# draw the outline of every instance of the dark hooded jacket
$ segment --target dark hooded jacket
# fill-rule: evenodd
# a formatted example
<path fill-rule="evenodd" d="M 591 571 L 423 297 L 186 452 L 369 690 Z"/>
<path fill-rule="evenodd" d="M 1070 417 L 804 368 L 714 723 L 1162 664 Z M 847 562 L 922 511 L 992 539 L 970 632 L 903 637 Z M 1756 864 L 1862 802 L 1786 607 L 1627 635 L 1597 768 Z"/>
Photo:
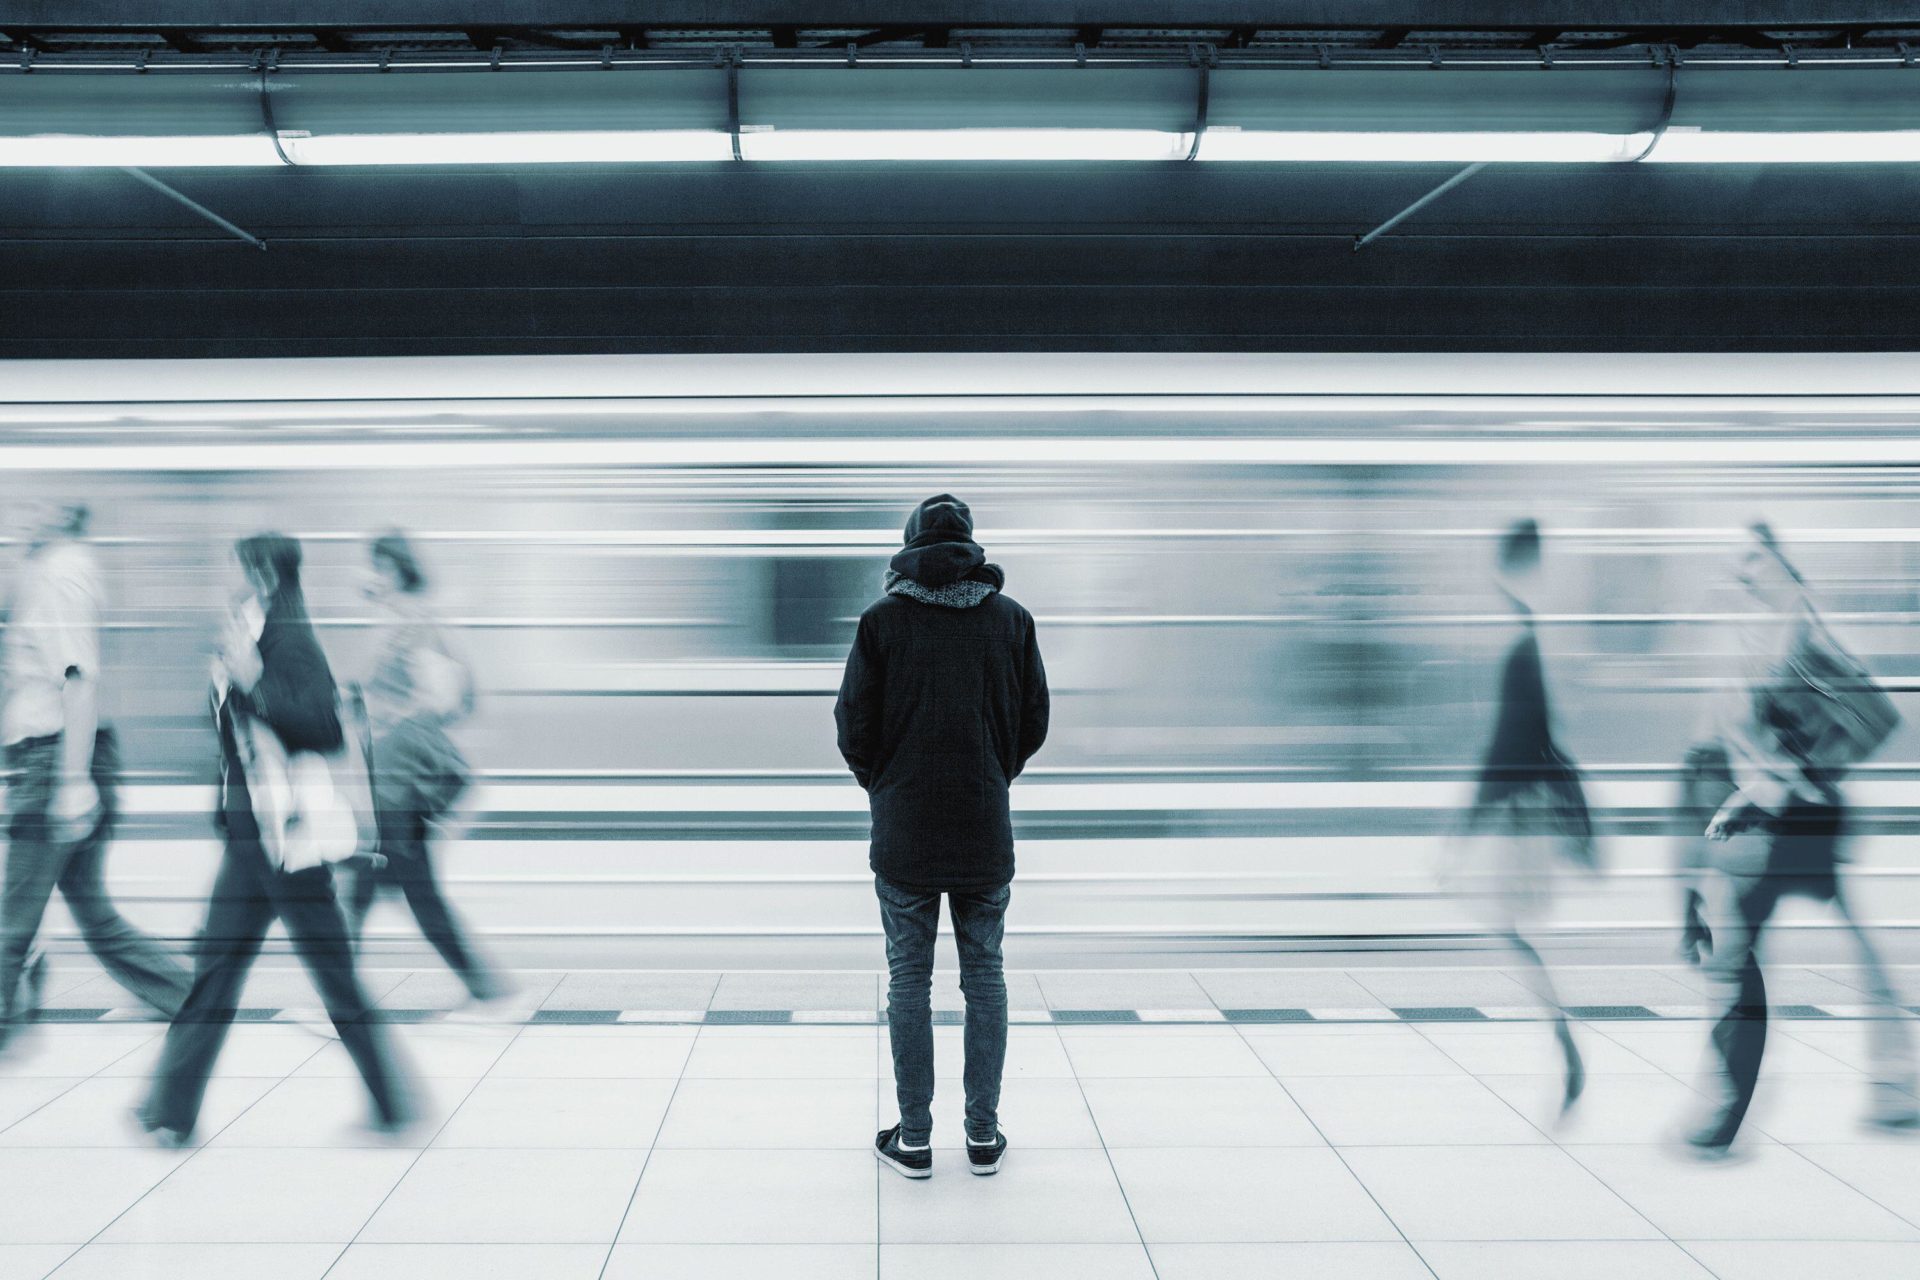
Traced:
<path fill-rule="evenodd" d="M 906 546 L 890 562 L 884 595 L 861 615 L 836 706 L 839 748 L 859 784 L 869 793 L 872 822 L 870 864 L 876 873 L 895 883 L 922 889 L 980 889 L 1006 884 L 1015 873 L 1008 787 L 1045 740 L 1050 699 L 1032 616 L 1002 592 L 1004 576 L 973 540 L 970 511 L 959 500 L 940 494 L 917 507 L 906 526 Z"/>

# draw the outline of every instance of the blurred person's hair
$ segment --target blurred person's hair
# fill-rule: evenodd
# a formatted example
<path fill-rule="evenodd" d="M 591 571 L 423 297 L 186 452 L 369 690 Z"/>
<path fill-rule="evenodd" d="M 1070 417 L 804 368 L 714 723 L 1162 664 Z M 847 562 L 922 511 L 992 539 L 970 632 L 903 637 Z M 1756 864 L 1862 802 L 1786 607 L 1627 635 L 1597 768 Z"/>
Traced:
<path fill-rule="evenodd" d="M 1770 555 L 1795 584 L 1803 588 L 1807 586 L 1806 580 L 1785 554 L 1783 548 L 1770 524 L 1763 520 L 1754 520 L 1748 527 L 1748 532 Z"/>
<path fill-rule="evenodd" d="M 401 591 L 408 594 L 417 594 L 427 588 L 427 576 L 409 538 L 400 530 L 392 530 L 373 540 L 369 551 L 373 559 L 390 567 L 396 578 Z"/>
<path fill-rule="evenodd" d="M 64 502 L 57 504 L 58 526 L 66 535 L 77 538 L 85 536 L 89 526 L 91 513 L 88 504 L 81 502 Z"/>
<path fill-rule="evenodd" d="M 1530 570 L 1538 565 L 1541 557 L 1542 538 L 1538 524 L 1535 520 L 1528 518 L 1513 522 L 1500 538 L 1498 553 L 1498 562 L 1502 572 L 1517 572 Z"/>
<path fill-rule="evenodd" d="M 301 546 L 297 540 L 284 534 L 268 531 L 242 538 L 235 545 L 235 553 L 243 565 L 256 573 L 270 572 L 276 581 L 275 594 L 288 591 L 300 593 Z"/>

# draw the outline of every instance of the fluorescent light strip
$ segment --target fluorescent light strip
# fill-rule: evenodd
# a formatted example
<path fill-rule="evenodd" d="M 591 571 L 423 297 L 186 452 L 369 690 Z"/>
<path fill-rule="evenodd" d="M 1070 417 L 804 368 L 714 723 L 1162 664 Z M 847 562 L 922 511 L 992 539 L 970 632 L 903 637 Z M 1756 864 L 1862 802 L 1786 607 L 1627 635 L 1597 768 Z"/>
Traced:
<path fill-rule="evenodd" d="M 1247 162 L 1389 162 L 1613 163 L 1629 161 L 1643 152 L 1653 135 L 1646 133 L 1624 135 L 1584 132 L 1334 132 L 1245 130 L 1216 125 L 1204 133 L 1197 159 L 1204 161 Z"/>
<path fill-rule="evenodd" d="M 867 161 L 878 162 L 1164 162 L 1185 159 L 1191 147 L 1192 133 L 1133 129 L 1024 129 L 790 130 L 749 128 L 740 135 L 743 159 L 774 162 Z M 323 134 L 282 131 L 280 147 L 295 164 L 323 166 L 373 165 L 727 162 L 733 154 L 728 134 L 712 130 Z M 1635 160 L 1655 141 L 1652 133 L 1526 132 L 1342 132 L 1247 130 L 1217 125 L 1203 133 L 1197 159 L 1211 162 L 1440 163 L 1618 163 Z M 284 163 L 266 134 L 195 136 L 110 136 L 42 135 L 0 138 L 0 167 L 270 167 Z M 1920 163 L 1920 130 L 1785 132 L 1732 132 L 1673 127 L 1663 133 L 1646 160 L 1661 163 Z"/>
<path fill-rule="evenodd" d="M 1646 160 L 1651 163 L 1747 163 L 1751 164 L 1806 163 L 1840 164 L 1863 163 L 1920 163 L 1920 129 L 1871 131 L 1749 132 L 1704 132 L 1695 128 L 1669 127 Z"/>
<path fill-rule="evenodd" d="M 792 161 L 1157 161 L 1184 159 L 1191 146 L 1191 134 L 1137 129 L 992 128 L 964 129 L 784 130 L 749 128 L 741 130 L 742 157 L 747 160 Z"/>
<path fill-rule="evenodd" d="M 311 135 L 289 131 L 280 133 L 281 145 L 296 164 L 321 166 L 380 165 L 706 162 L 731 160 L 731 140 L 726 132 L 705 130 L 658 130 L 650 131 L 610 131 Z"/>
<path fill-rule="evenodd" d="M 276 166 L 282 163 L 266 133 L 239 135 L 176 136 L 118 136 L 44 135 L 0 137 L 0 168 L 19 167 L 48 168 L 87 167 L 249 167 Z"/>
<path fill-rule="evenodd" d="M 263 443 L 220 445 L 25 445 L 0 448 L 0 472 L 171 473 L 601 467 L 873 466 L 878 458 L 891 467 L 976 464 L 988 457 L 997 465 L 1032 464 L 1084 465 L 1090 456 L 1107 465 L 1450 466 L 1507 465 L 1559 466 L 1796 465 L 1920 466 L 1920 438 L 1688 439 L 1684 438 L 1524 440 L 1383 437 L 1369 438 L 1073 437 L 1037 438 L 1028 436 L 766 439 L 604 439 L 366 443 Z"/>

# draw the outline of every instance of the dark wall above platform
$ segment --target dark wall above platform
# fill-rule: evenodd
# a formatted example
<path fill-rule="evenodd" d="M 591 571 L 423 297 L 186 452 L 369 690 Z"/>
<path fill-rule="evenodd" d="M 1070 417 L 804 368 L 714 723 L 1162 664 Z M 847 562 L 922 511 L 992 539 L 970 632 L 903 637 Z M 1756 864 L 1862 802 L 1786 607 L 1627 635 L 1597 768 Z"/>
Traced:
<path fill-rule="evenodd" d="M 966 168 L 738 165 L 676 168 L 170 170 L 163 177 L 271 245 L 254 250 L 114 170 L 0 172 L 0 357 L 870 350 L 1882 350 L 1920 347 L 1920 166 L 1512 166 L 1484 171 L 1358 254 L 1351 242 L 1454 171 L 1451 167 L 1156 165 Z"/>

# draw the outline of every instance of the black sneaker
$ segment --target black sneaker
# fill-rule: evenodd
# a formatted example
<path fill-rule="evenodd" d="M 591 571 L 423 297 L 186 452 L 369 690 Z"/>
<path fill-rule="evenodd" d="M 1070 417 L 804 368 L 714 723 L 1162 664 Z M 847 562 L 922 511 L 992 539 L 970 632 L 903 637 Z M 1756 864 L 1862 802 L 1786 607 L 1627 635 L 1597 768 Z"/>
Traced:
<path fill-rule="evenodd" d="M 1008 1145 L 1003 1133 L 996 1130 L 995 1138 L 991 1144 L 977 1144 L 969 1137 L 966 1142 L 970 1171 L 977 1176 L 991 1175 L 997 1172 Z"/>
<path fill-rule="evenodd" d="M 932 1159 L 931 1146 L 918 1150 L 905 1150 L 900 1146 L 899 1125 L 877 1133 L 875 1144 L 877 1158 L 904 1176 L 917 1179 L 930 1178 L 932 1171 Z"/>

